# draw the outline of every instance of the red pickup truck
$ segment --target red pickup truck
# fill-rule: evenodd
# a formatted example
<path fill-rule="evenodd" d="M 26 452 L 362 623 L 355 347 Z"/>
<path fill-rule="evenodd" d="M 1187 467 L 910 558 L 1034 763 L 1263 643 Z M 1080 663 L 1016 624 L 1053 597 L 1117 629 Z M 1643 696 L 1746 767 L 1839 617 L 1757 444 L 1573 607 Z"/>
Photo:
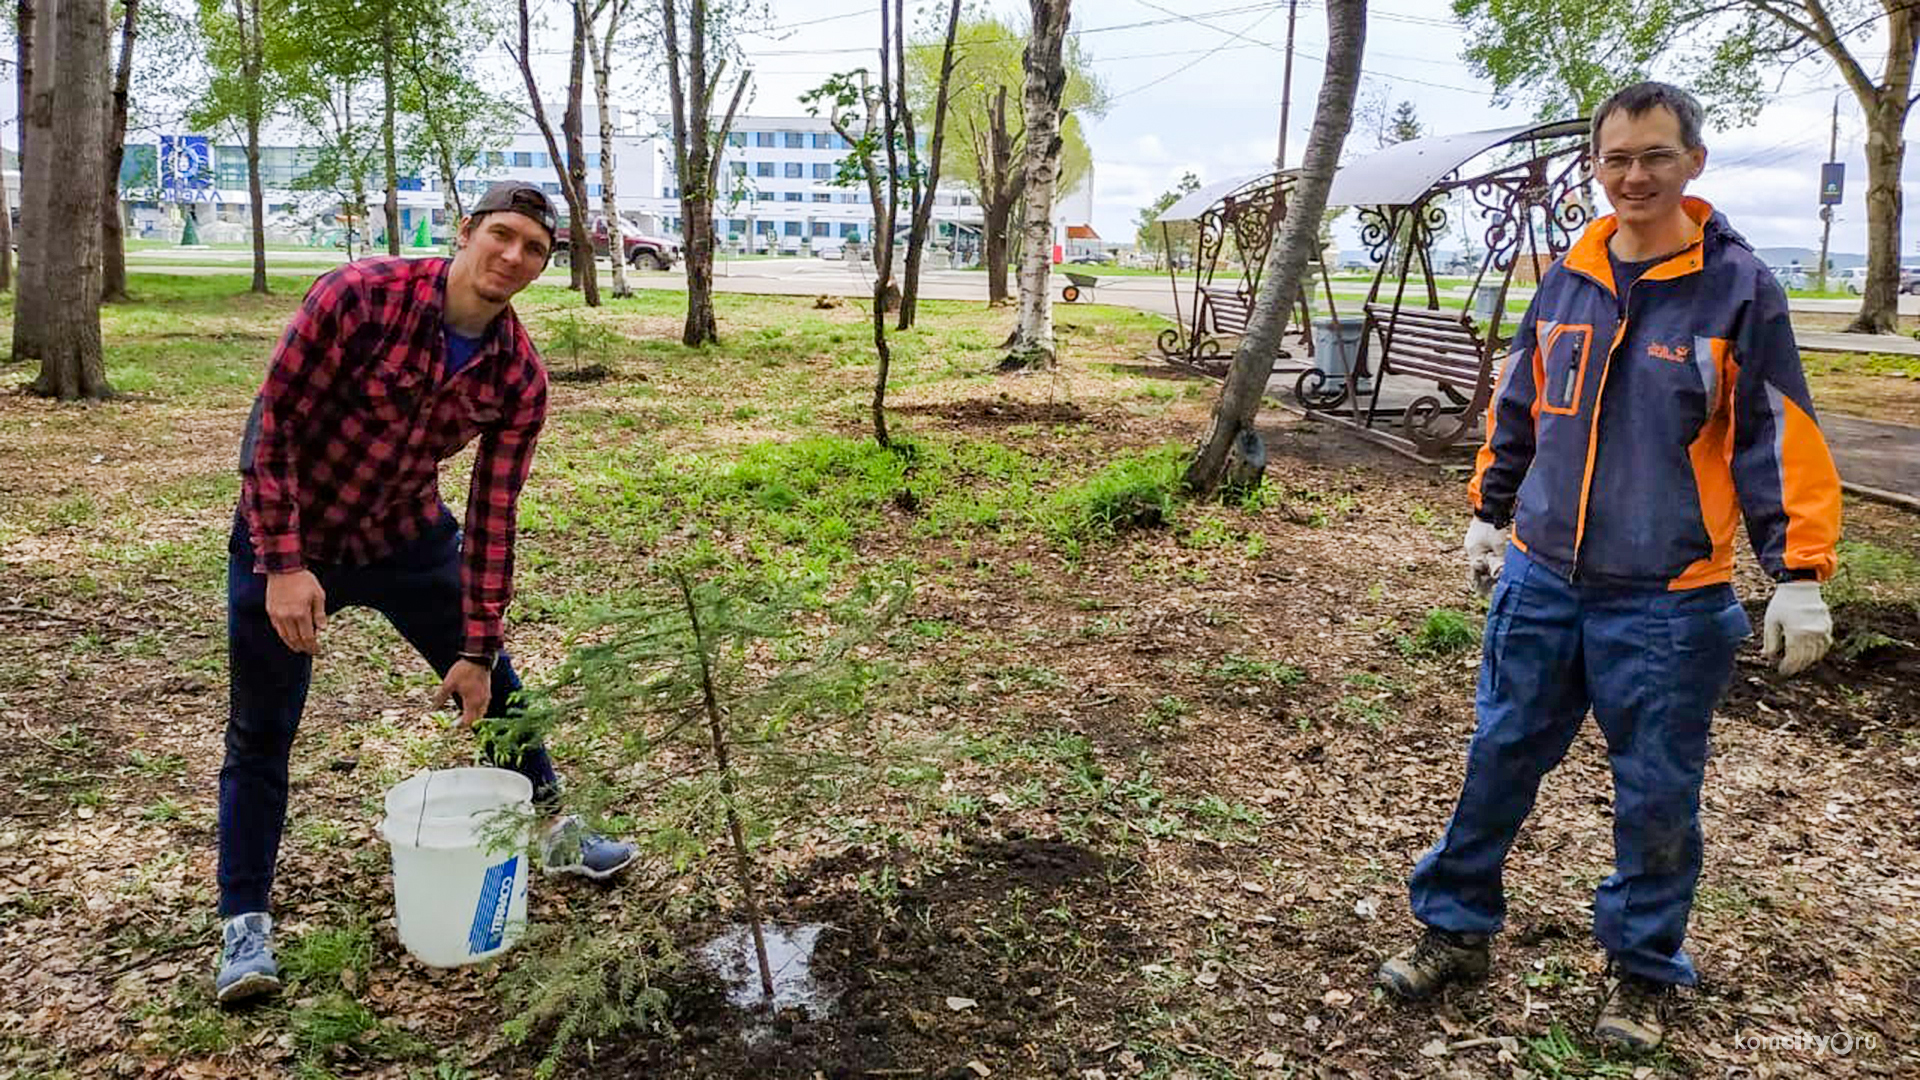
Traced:
<path fill-rule="evenodd" d="M 636 269 L 671 270 L 680 255 L 680 245 L 666 239 L 644 235 L 633 230 L 631 221 L 623 221 L 621 238 L 626 261 Z M 552 257 L 552 266 L 563 267 L 569 265 L 571 232 L 566 219 L 562 217 Z M 596 215 L 593 220 L 593 239 L 596 258 L 606 256 L 609 250 L 607 222 L 604 216 Z"/>

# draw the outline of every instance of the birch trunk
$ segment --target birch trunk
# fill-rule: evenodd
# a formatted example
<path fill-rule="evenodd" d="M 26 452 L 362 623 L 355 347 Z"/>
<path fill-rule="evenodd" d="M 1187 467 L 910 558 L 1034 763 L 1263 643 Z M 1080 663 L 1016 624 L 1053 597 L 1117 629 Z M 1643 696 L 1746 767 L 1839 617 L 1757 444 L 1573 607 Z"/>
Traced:
<path fill-rule="evenodd" d="M 612 295 L 617 298 L 632 296 L 626 275 L 626 261 L 622 224 L 617 205 L 613 141 L 614 133 L 609 92 L 609 74 L 615 37 L 625 9 L 623 0 L 601 3 L 607 18 L 604 41 L 593 37 L 597 32 L 590 21 L 588 26 L 589 52 L 592 61 L 596 100 L 599 116 L 599 135 L 602 187 L 602 210 L 607 223 L 608 245 L 613 282 Z"/>
<path fill-rule="evenodd" d="M 1052 213 L 1062 145 L 1061 124 L 1066 71 L 1063 54 L 1064 36 L 1070 17 L 1070 0 L 1031 0 L 1031 34 L 1025 54 L 1025 142 L 1024 191 L 1026 210 L 1019 290 L 1019 321 L 1012 350 L 1002 368 L 1050 366 L 1055 358 L 1049 278 L 1053 228 Z"/>

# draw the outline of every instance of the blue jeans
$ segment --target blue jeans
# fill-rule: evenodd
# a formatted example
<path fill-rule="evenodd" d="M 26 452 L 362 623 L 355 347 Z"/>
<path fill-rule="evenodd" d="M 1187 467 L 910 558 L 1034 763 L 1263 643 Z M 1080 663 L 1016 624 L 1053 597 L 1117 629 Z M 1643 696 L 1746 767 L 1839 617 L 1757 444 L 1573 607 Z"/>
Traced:
<path fill-rule="evenodd" d="M 1661 982 L 1692 985 L 1698 976 L 1682 946 L 1701 864 L 1703 843 L 1698 814 L 1711 712 L 1725 688 L 1739 643 L 1751 633 L 1751 624 L 1728 584 L 1683 591 L 1643 590 L 1573 584 L 1510 546 L 1488 615 L 1477 695 L 1477 728 L 1470 742 L 1460 800 L 1440 840 L 1417 864 L 1409 884 L 1413 913 L 1425 925 L 1459 933 L 1490 934 L 1501 928 L 1506 910 L 1501 871 L 1509 849 L 1534 804 L 1540 780 L 1562 760 L 1590 707 L 1605 737 L 1613 773 L 1615 872 L 1596 889 L 1593 933 L 1621 969 Z"/>
<path fill-rule="evenodd" d="M 230 713 L 225 735 L 226 757 L 219 776 L 219 911 L 222 917 L 268 909 L 268 896 L 286 815 L 289 754 L 309 687 L 313 658 L 288 648 L 270 622 L 265 611 L 266 576 L 254 571 L 255 554 L 245 522 L 237 516 L 229 544 L 228 619 L 230 674 Z M 379 611 L 442 677 L 456 660 L 463 640 L 460 534 L 453 517 L 442 507 L 442 517 L 411 545 L 367 566 L 310 566 L 325 593 L 328 614 L 355 604 Z M 545 747 L 536 745 L 520 752 L 517 762 L 498 763 L 528 776 L 539 802 L 550 803 L 558 796 L 558 781 Z M 522 685 L 504 653 L 493 671 L 488 717 L 507 715 L 510 698 Z"/>

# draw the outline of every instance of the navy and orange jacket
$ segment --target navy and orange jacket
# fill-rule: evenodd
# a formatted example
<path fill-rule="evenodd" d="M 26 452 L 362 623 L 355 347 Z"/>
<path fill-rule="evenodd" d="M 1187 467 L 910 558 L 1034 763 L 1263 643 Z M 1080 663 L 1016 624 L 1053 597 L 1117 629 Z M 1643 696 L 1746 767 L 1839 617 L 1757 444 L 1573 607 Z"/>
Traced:
<path fill-rule="evenodd" d="M 1835 568 L 1841 509 L 1839 478 L 1811 404 L 1782 289 L 1727 221 L 1703 200 L 1687 198 L 1685 210 L 1698 229 L 1689 247 L 1646 270 L 1624 298 L 1617 296 L 1606 248 L 1618 222 L 1611 214 L 1592 223 L 1563 259 L 1547 271 L 1517 332 L 1491 403 L 1469 493 L 1476 515 L 1498 526 L 1512 525 L 1512 539 L 1526 554 L 1573 581 L 1684 590 L 1731 580 L 1737 517 L 1743 513 L 1760 565 L 1771 577 L 1827 579 Z"/>

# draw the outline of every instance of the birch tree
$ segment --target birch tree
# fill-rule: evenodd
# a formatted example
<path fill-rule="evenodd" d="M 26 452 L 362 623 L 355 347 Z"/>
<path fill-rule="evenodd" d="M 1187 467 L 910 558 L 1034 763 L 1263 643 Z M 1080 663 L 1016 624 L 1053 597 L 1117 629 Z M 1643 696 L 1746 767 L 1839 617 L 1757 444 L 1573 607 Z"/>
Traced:
<path fill-rule="evenodd" d="M 727 107 L 717 127 L 712 120 L 713 104 L 729 61 L 723 54 L 713 58 L 719 41 L 710 38 L 708 0 L 660 0 L 670 104 L 674 173 L 679 188 L 688 304 L 682 342 L 689 347 L 719 342 L 712 298 L 715 233 L 713 214 L 723 156 L 721 151 L 752 74 L 743 68 L 737 78 Z M 687 44 L 683 54 L 680 44 L 683 25 Z"/>
<path fill-rule="evenodd" d="M 628 297 L 632 293 L 627 281 L 623 223 L 617 208 L 613 115 L 609 89 L 610 72 L 613 64 L 615 41 L 629 9 L 629 0 L 597 0 L 588 19 L 588 45 L 595 84 L 595 97 L 598 113 L 603 215 L 607 224 L 607 238 L 615 297 Z"/>
<path fill-rule="evenodd" d="M 1026 209 L 1020 279 L 1019 320 L 1011 352 L 1002 364 L 1003 369 L 1052 365 L 1055 351 L 1048 284 L 1053 232 L 1052 212 L 1060 165 L 1062 106 L 1067 75 L 1063 54 L 1066 30 L 1070 19 L 1070 0 L 1031 0 L 1031 28 L 1025 56 L 1025 162 L 1024 199 Z"/>

